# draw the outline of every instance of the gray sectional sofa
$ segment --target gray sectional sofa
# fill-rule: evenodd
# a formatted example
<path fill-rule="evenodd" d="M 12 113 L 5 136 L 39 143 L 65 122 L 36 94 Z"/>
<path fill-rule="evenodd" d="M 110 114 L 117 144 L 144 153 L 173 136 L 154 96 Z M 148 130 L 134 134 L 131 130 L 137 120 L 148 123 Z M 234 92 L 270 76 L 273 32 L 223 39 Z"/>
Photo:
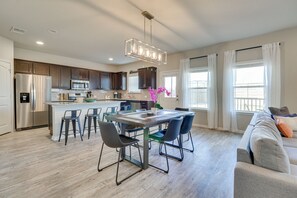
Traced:
<path fill-rule="evenodd" d="M 237 162 L 234 171 L 234 197 L 239 198 L 297 198 L 297 132 L 294 132 L 293 138 L 285 138 L 281 136 L 273 120 L 269 114 L 265 113 L 255 113 L 243 136 L 237 149 Z"/>

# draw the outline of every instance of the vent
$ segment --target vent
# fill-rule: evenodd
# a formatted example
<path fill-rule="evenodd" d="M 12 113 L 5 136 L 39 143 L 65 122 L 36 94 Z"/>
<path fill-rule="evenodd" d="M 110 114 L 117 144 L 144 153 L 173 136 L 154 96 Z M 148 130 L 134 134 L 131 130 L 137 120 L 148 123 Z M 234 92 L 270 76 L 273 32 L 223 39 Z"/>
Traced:
<path fill-rule="evenodd" d="M 10 30 L 11 32 L 19 34 L 24 34 L 26 31 L 23 29 L 12 26 Z"/>

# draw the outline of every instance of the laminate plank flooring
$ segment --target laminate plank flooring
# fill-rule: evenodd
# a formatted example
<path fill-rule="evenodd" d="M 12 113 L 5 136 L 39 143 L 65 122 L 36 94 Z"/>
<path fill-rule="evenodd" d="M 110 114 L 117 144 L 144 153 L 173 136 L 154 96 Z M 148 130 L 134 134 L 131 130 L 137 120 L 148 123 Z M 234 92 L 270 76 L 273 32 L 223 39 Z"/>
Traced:
<path fill-rule="evenodd" d="M 236 148 L 241 138 L 240 134 L 229 133 L 199 128 L 193 128 L 192 133 L 195 146 L 195 153 L 184 151 L 185 157 L 182 162 L 169 159 L 170 167 L 170 173 L 166 174 L 151 167 L 123 182 L 120 186 L 116 186 L 115 181 L 116 165 L 97 173 L 98 157 L 102 141 L 99 133 L 92 133 L 89 141 L 85 135 L 83 143 L 79 138 L 69 138 L 67 146 L 64 145 L 64 141 L 58 142 L 51 142 L 48 128 L 42 128 L 6 134 L 0 137 L 0 197 L 105 197 L 142 197 L 146 198 L 181 197 L 192 197 L 207 198 L 220 197 L 224 198 L 233 197 L 233 171 L 236 161 Z M 158 154 L 158 144 L 154 142 L 150 154 L 150 163 L 166 168 L 166 159 Z M 102 164 L 107 164 L 117 160 L 117 151 L 104 146 Z M 127 162 L 121 162 L 120 167 L 120 179 L 138 168 Z M 169 148 L 168 152 L 176 155 L 180 154 L 177 149 Z M 138 159 L 137 150 L 132 148 L 132 156 Z M 185 146 L 190 146 L 189 142 L 185 142 Z"/>

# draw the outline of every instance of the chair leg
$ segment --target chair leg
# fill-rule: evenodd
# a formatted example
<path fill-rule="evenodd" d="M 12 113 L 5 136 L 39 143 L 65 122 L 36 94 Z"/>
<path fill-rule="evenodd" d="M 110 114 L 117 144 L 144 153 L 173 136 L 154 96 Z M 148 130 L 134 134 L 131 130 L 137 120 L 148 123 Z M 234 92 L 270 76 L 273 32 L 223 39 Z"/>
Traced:
<path fill-rule="evenodd" d="M 166 173 L 166 174 L 169 173 L 169 166 L 168 157 L 166 145 L 165 143 L 160 143 L 159 150 L 159 151 L 163 149 L 162 148 L 161 144 L 164 144 L 165 152 L 165 154 L 164 154 L 166 158 L 167 168 L 167 170 L 165 170 L 161 168 L 151 164 L 148 165 L 151 166 Z"/>
<path fill-rule="evenodd" d="M 97 126 L 97 117 L 93 117 L 94 126 L 95 134 L 97 131 L 96 132 L 97 128 L 96 130 Z"/>
<path fill-rule="evenodd" d="M 90 117 L 88 117 L 88 140 L 90 137 L 91 128 L 92 118 Z"/>
<path fill-rule="evenodd" d="M 87 117 L 85 117 L 84 120 L 83 131 L 82 135 L 84 136 L 85 127 L 86 125 L 86 121 Z"/>
<path fill-rule="evenodd" d="M 59 140 L 58 139 L 59 143 L 61 138 L 63 126 L 64 122 L 63 118 L 62 120 L 60 129 Z"/>
<path fill-rule="evenodd" d="M 138 151 L 141 165 L 142 170 L 143 168 L 143 166 L 142 159 L 140 151 L 140 147 L 138 143 L 136 143 L 136 144 Z"/>
<path fill-rule="evenodd" d="M 103 142 L 101 148 L 101 149 L 98 162 L 97 169 L 99 173 L 101 170 L 104 170 L 99 168 L 102 155 L 104 144 Z"/>
<path fill-rule="evenodd" d="M 81 130 L 81 126 L 79 118 L 77 120 L 79 130 L 80 138 L 81 136 L 81 141 L 83 141 Z"/>
<path fill-rule="evenodd" d="M 120 158 L 122 149 L 121 147 L 118 155 L 117 167 L 116 176 L 116 184 L 119 185 L 121 184 L 121 180 L 119 183 L 118 180 L 118 176 L 119 168 Z"/>
<path fill-rule="evenodd" d="M 194 146 L 192 138 L 191 131 L 189 131 L 189 135 L 191 142 L 192 146 L 192 150 L 190 150 L 190 152 L 194 152 Z"/>
<path fill-rule="evenodd" d="M 72 120 L 72 123 L 74 136 L 76 139 L 76 120 Z"/>
<path fill-rule="evenodd" d="M 67 145 L 68 136 L 69 130 L 69 120 L 66 120 L 65 123 L 65 145 Z"/>

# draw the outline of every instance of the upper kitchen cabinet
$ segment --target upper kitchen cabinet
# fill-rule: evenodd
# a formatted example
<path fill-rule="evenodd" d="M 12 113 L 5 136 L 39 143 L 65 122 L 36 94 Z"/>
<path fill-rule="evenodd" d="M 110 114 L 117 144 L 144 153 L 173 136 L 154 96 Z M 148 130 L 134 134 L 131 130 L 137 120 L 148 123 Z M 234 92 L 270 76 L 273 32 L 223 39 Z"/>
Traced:
<path fill-rule="evenodd" d="M 49 75 L 50 73 L 50 65 L 46 63 L 35 63 L 34 61 L 33 65 L 33 69 L 32 73 L 34 74 L 43 75 Z"/>
<path fill-rule="evenodd" d="M 71 87 L 70 88 L 71 72 L 71 68 L 69 67 L 61 66 L 61 71 L 60 86 L 61 89 L 70 89 Z"/>
<path fill-rule="evenodd" d="M 51 65 L 50 68 L 50 75 L 52 78 L 52 88 L 60 88 L 61 71 L 61 67 L 57 65 Z"/>
<path fill-rule="evenodd" d="M 91 70 L 89 70 L 89 74 L 90 88 L 92 90 L 96 89 L 100 89 L 101 88 L 100 73 L 99 71 Z"/>
<path fill-rule="evenodd" d="M 89 80 L 89 71 L 87 69 L 73 68 L 71 70 L 71 78 L 75 80 Z"/>
<path fill-rule="evenodd" d="M 25 73 L 30 74 L 45 75 L 49 75 L 50 73 L 50 65 L 46 63 L 41 63 L 29 61 L 23 60 L 15 59 L 15 73 Z"/>
<path fill-rule="evenodd" d="M 70 67 L 55 65 L 50 65 L 50 75 L 52 78 L 52 88 L 69 89 L 70 89 L 71 70 L 71 68 Z"/>
<path fill-rule="evenodd" d="M 127 88 L 127 72 L 116 72 L 118 73 L 113 73 L 112 76 L 112 86 L 113 84 L 112 88 L 115 90 L 126 90 Z"/>
<path fill-rule="evenodd" d="M 17 73 L 27 73 L 31 74 L 32 72 L 33 63 L 31 61 L 27 61 L 23 60 L 15 59 L 14 64 L 14 72 Z"/>
<path fill-rule="evenodd" d="M 149 67 L 147 68 L 142 68 L 138 69 L 139 83 L 138 85 L 139 89 L 146 89 L 150 87 L 154 89 L 156 89 L 156 74 L 157 68 L 155 67 Z"/>
<path fill-rule="evenodd" d="M 106 72 L 100 72 L 101 87 L 100 88 L 104 90 L 111 90 L 112 86 L 112 73 Z"/>

